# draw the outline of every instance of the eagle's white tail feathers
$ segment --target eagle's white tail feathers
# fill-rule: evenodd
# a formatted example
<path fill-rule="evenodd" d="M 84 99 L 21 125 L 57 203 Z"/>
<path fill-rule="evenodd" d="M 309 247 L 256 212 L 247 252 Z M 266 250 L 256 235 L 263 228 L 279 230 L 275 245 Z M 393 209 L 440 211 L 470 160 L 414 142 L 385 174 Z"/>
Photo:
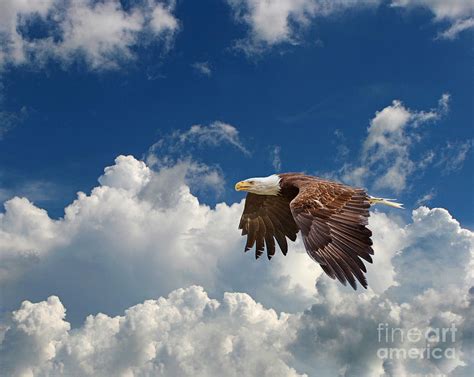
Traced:
<path fill-rule="evenodd" d="M 404 209 L 403 204 L 401 203 L 396 202 L 395 199 L 378 198 L 374 197 L 370 197 L 369 200 L 370 204 L 382 204 L 396 208 L 400 209 Z"/>

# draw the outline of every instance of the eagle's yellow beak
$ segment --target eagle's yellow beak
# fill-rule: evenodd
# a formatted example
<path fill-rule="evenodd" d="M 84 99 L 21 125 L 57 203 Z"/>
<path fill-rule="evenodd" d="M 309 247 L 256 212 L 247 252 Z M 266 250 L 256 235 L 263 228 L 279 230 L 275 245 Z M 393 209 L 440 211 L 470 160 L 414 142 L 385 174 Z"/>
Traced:
<path fill-rule="evenodd" d="M 246 191 L 251 188 L 251 184 L 249 182 L 243 181 L 239 181 L 235 186 L 235 190 L 238 191 Z"/>

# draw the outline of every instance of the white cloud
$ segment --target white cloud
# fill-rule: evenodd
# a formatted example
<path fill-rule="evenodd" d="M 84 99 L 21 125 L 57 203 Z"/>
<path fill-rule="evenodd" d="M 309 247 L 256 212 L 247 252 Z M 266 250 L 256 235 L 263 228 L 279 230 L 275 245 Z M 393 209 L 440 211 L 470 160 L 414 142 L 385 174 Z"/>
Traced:
<path fill-rule="evenodd" d="M 325 1 L 317 0 L 226 0 L 233 12 L 233 16 L 236 21 L 247 24 L 250 28 L 247 39 L 237 41 L 237 47 L 241 49 L 248 54 L 258 53 L 268 48 L 281 43 L 297 43 L 298 39 L 298 31 L 303 28 L 307 27 L 316 16 L 327 16 L 351 7 L 360 7 L 379 3 L 378 0 L 364 0 L 360 1 L 346 0 Z"/>
<path fill-rule="evenodd" d="M 210 190 L 219 195 L 223 192 L 225 184 L 225 179 L 219 166 L 210 166 L 194 160 L 192 156 L 195 149 L 201 149 L 210 147 L 215 148 L 220 148 L 230 145 L 245 155 L 250 155 L 250 151 L 246 147 L 240 137 L 238 129 L 231 125 L 220 121 L 215 121 L 208 125 L 194 125 L 185 131 L 177 130 L 170 134 L 164 136 L 157 142 L 152 145 L 144 157 L 147 164 L 151 167 L 159 169 L 163 172 L 167 169 L 178 175 L 173 180 L 185 182 L 193 187 L 194 192 L 206 191 Z"/>
<path fill-rule="evenodd" d="M 118 0 L 107 0 L 100 2 L 88 0 L 63 3 L 57 0 L 37 1 L 7 0 L 0 3 L 0 36 L 3 41 L 0 51 L 0 67 L 9 64 L 17 65 L 33 62 L 40 63 L 50 58 L 58 59 L 66 63 L 73 61 L 80 55 L 90 67 L 97 70 L 117 68 L 124 61 L 134 59 L 135 55 L 133 49 L 139 45 L 153 41 L 160 41 L 167 45 L 178 29 L 178 22 L 172 13 L 174 9 L 174 1 L 168 2 L 145 0 L 126 10 Z M 31 38 L 29 27 L 32 22 L 40 22 L 48 32 L 46 36 L 38 38 Z"/>
<path fill-rule="evenodd" d="M 394 234 L 384 232 L 399 248 L 398 252 L 391 256 L 392 262 L 386 266 L 396 283 L 378 294 L 370 291 L 354 294 L 339 289 L 337 285 L 324 279 L 319 280 L 317 303 L 303 314 L 299 326 L 297 339 L 291 346 L 292 352 L 300 363 L 298 371 L 325 376 L 339 375 L 344 376 L 404 376 L 437 374 L 456 375 L 467 372 L 474 365 L 470 350 L 470 320 L 473 311 L 468 301 L 474 299 L 468 292 L 473 280 L 469 268 L 473 261 L 474 245 L 474 234 L 460 227 L 458 222 L 452 218 L 446 210 L 421 207 L 413 212 L 413 222 L 400 227 L 390 220 L 379 217 L 377 226 L 395 230 Z M 406 333 L 411 327 L 425 332 L 430 328 L 445 328 L 456 325 L 455 342 L 438 343 L 439 348 L 451 347 L 455 349 L 453 358 L 440 360 L 403 358 L 385 361 L 376 356 L 379 348 L 395 347 L 407 350 L 426 346 L 423 339 L 419 342 L 402 341 L 398 338 L 386 342 L 384 336 L 378 340 L 377 326 L 385 323 L 390 329 L 395 328 Z M 382 257 L 384 240 L 380 239 L 381 243 L 375 246 L 375 264 Z M 385 226 L 379 221 L 386 222 Z"/>
<path fill-rule="evenodd" d="M 14 198 L 5 203 L 5 212 L 0 215 L 0 246 L 2 297 L 4 310 L 16 310 L 10 321 L 3 321 L 0 351 L 3 365 L 11 374 L 58 375 L 215 375 L 260 375 L 383 376 L 402 376 L 419 371 L 426 373 L 460 371 L 472 365 L 468 335 L 470 313 L 466 293 L 473 281 L 474 234 L 464 228 L 445 210 L 422 207 L 414 211 L 410 222 L 382 213 L 372 212 L 369 224 L 374 234 L 374 264 L 368 266 L 369 290 L 355 292 L 329 279 L 306 255 L 299 241 L 293 244 L 287 256 L 278 255 L 270 262 L 242 253 L 243 241 L 236 227 L 243 203 L 228 205 L 222 202 L 213 208 L 200 204 L 186 183 L 183 165 L 162 167 L 157 173 L 130 156 L 119 156 L 114 166 L 107 168 L 90 194 L 78 193 L 78 199 L 66 207 L 64 218 L 54 220 L 26 199 Z M 382 322 L 402 328 L 457 325 L 456 359 L 438 365 L 432 360 L 396 360 L 392 365 L 378 358 L 377 324 Z M 263 307 L 257 301 L 268 307 L 293 312 L 285 315 Z M 68 322 L 78 325 L 91 313 L 83 325 L 72 331 Z M 206 291 L 214 297 L 224 297 L 217 301 L 208 298 Z M 21 303 L 24 299 L 41 302 L 35 304 Z M 169 298 L 143 301 L 169 294 Z M 180 289 L 197 283 L 205 288 L 195 287 Z"/>
<path fill-rule="evenodd" d="M 418 169 L 425 168 L 434 157 L 429 154 L 419 161 L 415 161 L 411 155 L 413 145 L 420 141 L 420 137 L 417 132 L 417 128 L 426 123 L 437 121 L 448 112 L 450 96 L 444 93 L 438 102 L 438 107 L 428 111 L 415 111 L 404 106 L 400 101 L 396 100 L 391 105 L 376 113 L 367 131 L 367 136 L 363 144 L 359 164 L 346 164 L 341 170 L 343 180 L 362 187 L 371 181 L 375 190 L 388 189 L 398 193 L 406 188 L 408 178 Z"/>
<path fill-rule="evenodd" d="M 441 39 L 446 39 L 451 40 L 456 38 L 462 31 L 467 30 L 474 28 L 474 19 L 473 17 L 461 20 L 457 20 L 454 24 L 444 31 L 438 34 L 438 38 Z"/>
<path fill-rule="evenodd" d="M 425 205 L 428 203 L 433 199 L 436 197 L 436 190 L 434 190 L 433 188 L 431 189 L 423 195 L 416 201 L 416 206 Z"/>
<path fill-rule="evenodd" d="M 441 167 L 444 174 L 447 174 L 461 169 L 472 148 L 473 142 L 472 140 L 468 140 L 464 141 L 448 141 L 445 146 L 441 148 L 437 161 L 435 163 L 436 166 Z"/>
<path fill-rule="evenodd" d="M 142 188 L 148 184 L 151 179 L 152 174 L 149 168 L 141 161 L 139 161 L 130 156 L 118 156 L 115 162 L 117 164 L 105 168 L 104 173 L 99 179 L 99 183 L 103 186 L 121 188 L 134 194 L 137 194 Z"/>
<path fill-rule="evenodd" d="M 39 375 L 43 365 L 56 356 L 56 349 L 60 341 L 65 338 L 66 334 L 70 329 L 70 324 L 64 321 L 65 315 L 65 309 L 57 296 L 51 296 L 45 301 L 34 304 L 28 301 L 24 301 L 20 309 L 12 313 L 12 322 L 16 325 L 8 329 L 1 345 L 2 357 L 2 371 L 7 374 L 14 376 L 29 376 Z"/>
<path fill-rule="evenodd" d="M 28 43 L 19 32 L 19 28 L 25 21 L 28 17 L 36 16 L 45 19 L 54 5 L 54 0 L 39 1 L 29 0 L 24 1 L 12 0 L 7 0 L 0 3 L 0 37 L 2 41 L 0 51 L 0 66 L 7 60 L 19 63 L 24 62 L 26 58 L 26 53 L 25 49 Z"/>
<path fill-rule="evenodd" d="M 453 0 L 449 1 L 439 0 L 392 0 L 391 5 L 395 7 L 424 7 L 430 10 L 434 15 L 437 20 L 458 20 L 470 15 L 474 12 L 474 5 L 472 1 L 468 0 Z"/>
<path fill-rule="evenodd" d="M 251 154 L 240 138 L 238 129 L 232 125 L 221 121 L 215 121 L 206 126 L 198 124 L 191 126 L 188 130 L 184 131 L 176 130 L 171 134 L 164 137 L 150 147 L 149 153 L 154 154 L 159 153 L 168 156 L 185 151 L 189 154 L 192 147 L 216 147 L 223 146 L 227 144 L 232 146 L 246 155 Z"/>
<path fill-rule="evenodd" d="M 188 157 L 175 160 L 171 157 L 162 157 L 157 154 L 149 153 L 146 160 L 149 166 L 160 169 L 160 180 L 153 179 L 147 187 L 145 187 L 145 191 L 154 190 L 160 190 L 158 195 L 163 197 L 164 204 L 170 198 L 170 194 L 174 194 L 173 190 L 179 190 L 182 185 L 187 185 L 193 189 L 193 191 L 198 193 L 211 191 L 215 194 L 219 195 L 224 191 L 226 182 L 221 169 L 217 166 L 209 166 L 201 162 L 195 161 Z"/>
<path fill-rule="evenodd" d="M 472 365 L 469 334 L 472 312 L 467 291 L 473 282 L 469 270 L 474 250 L 474 233 L 461 228 L 446 210 L 421 207 L 413 212 L 413 222 L 402 224 L 382 214 L 375 214 L 373 227 L 383 234 L 376 242 L 376 260 L 388 259 L 378 266 L 380 277 L 389 274 L 395 283 L 378 291 L 352 292 L 326 278 L 319 279 L 317 285 L 318 293 L 309 309 L 301 313 L 287 314 L 265 308 L 245 293 L 224 293 L 221 300 L 210 299 L 204 289 L 196 286 L 172 291 L 167 298 L 147 301 L 129 308 L 117 317 L 100 314 L 89 316 L 83 325 L 72 331 L 65 317 L 65 308 L 56 296 L 35 304 L 24 302 L 5 325 L 1 348 L 4 368 L 13 376 L 30 372 L 35 375 L 92 375 L 96 376 L 119 375 L 207 376 L 219 374 L 225 376 L 249 375 L 288 376 L 306 375 L 334 376 L 409 376 L 414 374 L 467 372 Z M 407 349 L 427 346 L 419 342 L 379 340 L 377 330 L 380 323 L 405 332 L 412 328 L 420 329 L 456 327 L 455 342 L 440 343 L 439 347 L 453 347 L 454 357 L 440 361 L 434 359 L 396 359 L 391 363 L 378 358 L 378 348 L 393 347 Z M 383 254 L 388 251 L 390 258 Z M 33 349 L 37 352 L 24 352 Z"/>
<path fill-rule="evenodd" d="M 151 15 L 150 26 L 155 34 L 158 35 L 166 31 L 173 33 L 177 31 L 179 27 L 179 23 L 172 13 L 174 9 L 175 5 L 175 0 L 173 0 L 166 3 L 161 3 L 149 1 L 151 8 Z"/>
<path fill-rule="evenodd" d="M 136 34 L 143 28 L 143 15 L 140 11 L 125 12 L 119 3 L 110 1 L 103 3 L 72 2 L 67 12 L 67 19 L 63 21 L 61 27 L 63 31 L 64 40 L 57 48 L 57 53 L 67 60 L 78 53 L 83 53 L 91 66 L 95 68 L 106 65 L 115 64 L 114 53 L 128 60 L 133 55 L 129 47 L 135 43 Z"/>
<path fill-rule="evenodd" d="M 221 294 L 226 290 L 241 289 L 261 298 L 265 304 L 289 310 L 300 309 L 306 305 L 315 289 L 311 286 L 302 288 L 279 266 L 281 255 L 274 258 L 275 262 L 255 262 L 253 255 L 243 253 L 243 240 L 237 227 L 242 208 L 241 203 L 231 205 L 219 204 L 213 209 L 200 203 L 191 193 L 188 184 L 217 185 L 211 168 L 191 161 L 181 161 L 173 165 L 161 166 L 157 173 L 130 156 L 119 156 L 114 166 L 106 168 L 103 176 L 99 178 L 100 185 L 89 194 L 79 193 L 77 199 L 66 208 L 64 218 L 52 220 L 46 212 L 24 198 L 13 198 L 5 203 L 5 212 L 0 214 L 0 277 L 5 307 L 17 305 L 24 291 L 35 292 L 29 299 L 42 299 L 51 294 L 65 297 L 73 320 L 83 317 L 92 307 L 110 313 L 117 313 L 129 306 L 146 298 L 167 293 L 174 289 L 192 284 L 204 285 L 212 294 Z M 306 258 L 301 269 L 302 275 L 309 267 Z M 248 272 L 235 274 L 237 270 Z"/>
<path fill-rule="evenodd" d="M 227 0 L 234 13 L 234 17 L 239 21 L 248 24 L 251 30 L 251 42 L 255 44 L 264 43 L 270 45 L 282 42 L 291 41 L 294 37 L 294 33 L 293 28 L 289 25 L 291 20 L 298 24 L 307 24 L 316 10 L 314 2 L 310 0 L 301 0 L 293 1 L 289 0 L 277 1 L 241 0 Z"/>
<path fill-rule="evenodd" d="M 474 28 L 474 3 L 470 0 L 453 0 L 449 1 L 439 0 L 392 0 L 391 5 L 395 7 L 405 7 L 407 8 L 422 7 L 429 10 L 433 13 L 435 21 L 439 22 L 446 21 L 452 25 L 438 34 L 437 38 L 442 39 L 455 39 L 462 31 Z"/>
<path fill-rule="evenodd" d="M 212 69 L 209 63 L 210 62 L 195 62 L 192 66 L 196 72 L 204 76 L 210 77 L 212 74 Z"/>
<path fill-rule="evenodd" d="M 249 151 L 245 148 L 240 139 L 238 130 L 232 125 L 219 121 L 215 121 L 208 126 L 194 125 L 186 132 L 179 135 L 180 142 L 184 143 L 188 142 L 195 143 L 202 145 L 209 145 L 216 146 L 225 143 L 231 144 L 232 145 L 244 153 L 249 155 Z"/>
<path fill-rule="evenodd" d="M 200 286 L 175 290 L 166 298 L 151 300 L 127 309 L 123 316 L 113 318 L 103 314 L 88 317 L 83 327 L 69 332 L 70 325 L 64 319 L 65 309 L 57 297 L 51 296 L 48 300 L 35 304 L 25 301 L 19 310 L 14 312 L 11 326 L 4 339 L 3 346 L 8 348 L 3 370 L 13 376 L 25 375 L 138 376 L 210 376 L 214 375 L 237 376 L 302 376 L 288 366 L 286 360 L 291 358 L 284 348 L 294 337 L 289 315 L 278 315 L 273 309 L 266 309 L 244 293 L 226 293 L 221 301 L 210 299 Z"/>
<path fill-rule="evenodd" d="M 378 6 L 384 2 L 377 0 L 336 0 L 332 1 L 320 0 L 226 0 L 232 10 L 234 19 L 238 22 L 246 24 L 249 29 L 247 37 L 236 42 L 236 47 L 242 50 L 249 55 L 263 52 L 267 49 L 282 43 L 298 44 L 300 37 L 300 32 L 321 17 L 326 17 L 349 10 L 357 10 L 362 8 Z M 452 23 L 450 27 L 439 34 L 439 38 L 453 39 L 462 31 L 473 27 L 474 6 L 472 0 L 455 0 L 451 1 L 439 0 L 393 0 L 388 4 L 393 7 L 411 8 L 424 7 L 433 13 L 435 21 L 445 21 Z"/>
<path fill-rule="evenodd" d="M 396 295 L 405 299 L 410 296 L 423 293 L 430 289 L 447 293 L 452 288 L 462 288 L 466 290 L 473 284 L 470 268 L 473 249 L 474 233 L 461 227 L 459 223 L 451 216 L 447 210 L 439 208 L 431 209 L 423 206 L 413 211 L 413 223 L 406 230 L 406 244 L 403 249 L 403 255 L 393 259 L 393 263 L 397 276 L 397 281 L 401 287 L 394 288 Z M 428 257 L 430 261 L 423 260 Z M 420 258 L 424 263 L 419 263 Z"/>

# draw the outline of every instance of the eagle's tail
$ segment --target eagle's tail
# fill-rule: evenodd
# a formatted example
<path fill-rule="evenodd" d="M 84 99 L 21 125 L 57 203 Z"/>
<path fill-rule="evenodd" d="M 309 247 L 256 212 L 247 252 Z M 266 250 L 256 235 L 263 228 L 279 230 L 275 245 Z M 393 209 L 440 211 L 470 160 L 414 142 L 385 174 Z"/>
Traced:
<path fill-rule="evenodd" d="M 370 204 L 382 204 L 396 208 L 400 209 L 404 209 L 403 204 L 396 202 L 395 199 L 393 199 L 379 198 L 370 196 L 369 199 Z"/>

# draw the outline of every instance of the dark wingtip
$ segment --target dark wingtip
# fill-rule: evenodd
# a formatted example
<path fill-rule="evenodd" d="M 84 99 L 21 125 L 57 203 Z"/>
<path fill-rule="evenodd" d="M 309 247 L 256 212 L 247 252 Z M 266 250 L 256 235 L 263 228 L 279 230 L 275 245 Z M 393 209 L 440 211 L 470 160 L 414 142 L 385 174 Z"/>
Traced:
<path fill-rule="evenodd" d="M 367 260 L 367 262 L 372 264 L 373 262 L 373 260 L 371 256 L 367 254 L 363 256 L 361 256 L 366 262 Z"/>
<path fill-rule="evenodd" d="M 274 255 L 267 254 L 268 261 L 269 260 L 271 260 L 273 256 Z"/>

